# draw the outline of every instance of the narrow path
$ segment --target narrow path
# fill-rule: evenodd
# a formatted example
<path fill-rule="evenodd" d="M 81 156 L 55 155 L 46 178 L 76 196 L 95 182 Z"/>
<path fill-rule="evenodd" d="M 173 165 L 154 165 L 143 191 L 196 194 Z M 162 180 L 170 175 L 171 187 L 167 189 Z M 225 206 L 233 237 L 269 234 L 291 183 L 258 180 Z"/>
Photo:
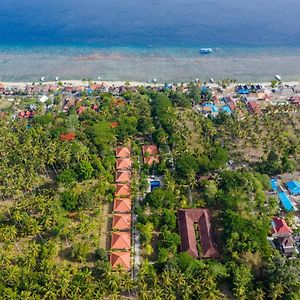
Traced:
<path fill-rule="evenodd" d="M 109 213 L 110 205 L 109 203 L 105 203 L 103 204 L 102 205 L 102 213 L 101 211 L 102 217 L 102 221 L 100 231 L 99 247 L 108 250 L 106 251 L 110 250 L 110 222 Z"/>

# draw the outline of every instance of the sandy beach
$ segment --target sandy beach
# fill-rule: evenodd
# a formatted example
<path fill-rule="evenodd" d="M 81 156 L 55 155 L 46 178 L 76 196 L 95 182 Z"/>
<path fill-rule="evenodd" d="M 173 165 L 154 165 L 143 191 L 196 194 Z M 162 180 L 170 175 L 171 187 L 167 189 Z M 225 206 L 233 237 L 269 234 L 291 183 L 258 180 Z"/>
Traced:
<path fill-rule="evenodd" d="M 34 82 L 27 81 L 29 82 L 17 82 L 9 81 L 5 82 L 5 81 L 0 83 L 7 87 L 15 87 L 20 88 L 33 83 Z M 124 86 L 126 82 L 124 81 L 98 81 L 100 80 L 91 82 L 98 84 L 103 84 L 108 87 L 113 86 L 119 87 L 120 86 Z M 61 80 L 61 82 L 65 85 L 80 86 L 89 84 L 89 82 L 80 80 L 70 79 L 72 80 Z M 131 81 L 129 82 L 130 86 L 151 86 L 155 87 L 159 86 L 163 86 L 165 84 L 159 83 L 152 83 L 136 81 Z M 300 81 L 285 81 L 281 83 L 284 85 L 291 86 L 295 86 L 300 85 Z M 267 88 L 271 88 L 271 82 L 264 81 L 266 82 L 251 82 L 254 84 L 258 84 L 262 85 Z M 238 83 L 233 83 L 228 86 L 229 88 L 235 86 L 239 84 L 244 85 L 242 84 L 247 84 L 250 82 L 236 82 Z M 55 81 L 46 81 L 41 84 L 46 85 L 57 84 L 57 82 Z M 214 88 L 218 86 L 218 84 L 216 83 L 207 83 L 208 87 Z M 187 84 L 190 82 L 185 82 L 182 84 Z"/>

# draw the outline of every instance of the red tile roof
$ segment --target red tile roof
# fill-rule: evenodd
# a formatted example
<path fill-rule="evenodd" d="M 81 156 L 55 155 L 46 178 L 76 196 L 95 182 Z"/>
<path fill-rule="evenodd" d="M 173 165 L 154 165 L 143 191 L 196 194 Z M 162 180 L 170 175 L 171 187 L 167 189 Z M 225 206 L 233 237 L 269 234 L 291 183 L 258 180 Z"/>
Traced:
<path fill-rule="evenodd" d="M 153 156 L 158 154 L 158 149 L 156 145 L 143 145 L 142 147 L 143 155 L 146 155 Z"/>
<path fill-rule="evenodd" d="M 86 109 L 86 107 L 84 106 L 80 106 L 77 110 L 77 114 L 82 114 Z"/>
<path fill-rule="evenodd" d="M 293 232 L 292 230 L 287 224 L 285 220 L 277 217 L 274 217 L 272 223 L 272 233 L 276 235 L 289 235 Z"/>
<path fill-rule="evenodd" d="M 92 84 L 90 85 L 90 89 L 94 91 L 98 91 L 102 89 L 104 86 L 103 82 L 102 84 Z"/>
<path fill-rule="evenodd" d="M 116 184 L 116 189 L 115 196 L 118 197 L 130 197 L 131 195 L 131 190 L 130 185 L 126 184 Z"/>
<path fill-rule="evenodd" d="M 131 247 L 131 236 L 130 232 L 113 232 L 112 234 L 111 245 L 111 249 L 119 249 L 124 250 L 128 249 L 128 251 Z"/>
<path fill-rule="evenodd" d="M 115 149 L 116 157 L 119 158 L 123 158 L 130 157 L 131 153 L 131 150 L 127 147 L 119 147 Z"/>
<path fill-rule="evenodd" d="M 113 229 L 118 230 L 129 230 L 131 227 L 131 214 L 114 214 L 113 219 Z"/>
<path fill-rule="evenodd" d="M 110 262 L 113 268 L 115 269 L 119 266 L 127 270 L 130 270 L 131 264 L 130 251 L 125 252 L 121 252 L 119 251 L 117 252 L 111 252 L 110 257 Z"/>
<path fill-rule="evenodd" d="M 130 158 L 118 158 L 116 161 L 116 169 L 119 170 L 123 170 L 121 169 L 126 170 L 131 169 L 132 163 Z"/>
<path fill-rule="evenodd" d="M 127 183 L 131 182 L 131 172 L 129 171 L 117 171 L 116 174 L 116 182 L 119 183 Z"/>
<path fill-rule="evenodd" d="M 60 137 L 61 141 L 70 141 L 75 139 L 76 138 L 76 134 L 74 133 L 67 133 L 65 134 L 61 134 Z"/>
<path fill-rule="evenodd" d="M 120 125 L 119 124 L 118 122 L 111 122 L 111 128 L 116 128 Z"/>
<path fill-rule="evenodd" d="M 254 114 L 259 114 L 261 113 L 261 109 L 258 102 L 256 101 L 249 101 L 247 104 L 250 111 L 251 112 Z"/>
<path fill-rule="evenodd" d="M 130 212 L 131 210 L 131 199 L 127 198 L 115 198 L 114 201 L 114 211 L 117 212 L 123 213 Z"/>
<path fill-rule="evenodd" d="M 149 164 L 147 165 L 152 166 L 155 162 L 156 164 L 159 163 L 159 156 L 146 156 L 148 157 L 144 157 L 144 164 Z"/>
<path fill-rule="evenodd" d="M 179 209 L 178 212 L 178 220 L 179 230 L 181 237 L 181 251 L 185 251 L 189 253 L 192 257 L 197 258 L 201 257 L 206 258 L 214 258 L 219 257 L 219 253 L 213 241 L 213 236 L 211 224 L 211 216 L 208 209 Z M 198 253 L 197 241 L 196 238 L 196 230 L 197 230 L 200 237 L 201 245 L 201 253 Z M 195 230 L 195 226 L 198 228 Z"/>

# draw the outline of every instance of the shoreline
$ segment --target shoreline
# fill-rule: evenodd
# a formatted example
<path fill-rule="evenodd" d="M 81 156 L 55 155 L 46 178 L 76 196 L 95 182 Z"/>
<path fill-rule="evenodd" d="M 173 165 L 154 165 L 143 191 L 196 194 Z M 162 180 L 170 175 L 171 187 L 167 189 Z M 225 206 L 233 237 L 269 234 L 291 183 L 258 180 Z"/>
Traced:
<path fill-rule="evenodd" d="M 57 82 L 62 82 L 64 86 L 70 85 L 75 87 L 88 85 L 91 82 L 95 84 L 102 84 L 105 86 L 110 87 L 114 86 L 115 87 L 119 87 L 124 86 L 126 82 L 129 82 L 129 86 L 134 87 L 142 87 L 140 86 L 149 87 L 161 87 L 165 85 L 162 83 L 151 83 L 139 81 L 105 81 L 97 80 L 85 81 L 73 79 L 68 80 L 51 81 L 47 81 L 39 82 L 41 81 L 33 82 L 37 85 L 41 84 L 42 85 L 53 85 L 59 83 Z M 12 87 L 21 88 L 30 85 L 32 85 L 33 81 L 20 81 L 16 82 L 12 81 L 2 81 L 0 84 L 6 87 Z M 282 85 L 293 86 L 300 85 L 300 81 L 281 81 Z M 250 84 L 257 84 L 262 85 L 267 88 L 267 87 L 271 87 L 271 81 L 255 81 Z M 238 81 L 234 83 L 230 83 L 227 87 L 228 89 L 237 85 L 245 85 L 251 83 L 247 82 Z M 205 84 L 211 88 L 215 88 L 219 86 L 217 83 L 206 82 Z M 191 82 L 185 82 L 179 83 L 169 82 L 169 84 L 177 84 L 179 85 L 183 83 L 185 86 Z M 201 81 L 199 81 L 203 84 L 205 82 Z"/>

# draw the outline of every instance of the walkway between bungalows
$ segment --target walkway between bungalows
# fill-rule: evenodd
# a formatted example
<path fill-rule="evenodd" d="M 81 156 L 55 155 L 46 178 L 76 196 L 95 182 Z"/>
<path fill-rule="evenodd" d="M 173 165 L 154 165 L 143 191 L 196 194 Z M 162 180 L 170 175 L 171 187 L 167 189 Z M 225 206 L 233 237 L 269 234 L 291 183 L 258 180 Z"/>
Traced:
<path fill-rule="evenodd" d="M 140 205 L 140 202 L 142 198 L 140 194 L 140 191 L 138 189 L 137 194 L 135 199 L 133 199 L 132 218 L 132 240 L 134 249 L 133 264 L 133 268 L 132 275 L 134 279 L 137 279 L 140 263 L 140 247 L 141 249 L 140 242 L 140 235 L 138 230 L 137 229 L 137 216 L 135 213 L 135 208 Z M 137 155 L 135 158 L 136 159 L 138 163 L 138 167 L 137 174 L 134 174 L 138 183 L 140 180 L 141 166 L 142 162 L 140 156 Z"/>
<path fill-rule="evenodd" d="M 109 212 L 110 208 L 110 204 L 106 202 L 102 204 L 102 213 L 101 211 L 102 217 L 102 221 L 100 231 L 100 236 L 99 247 L 104 249 L 108 251 L 110 250 L 110 231 L 112 226 L 111 225 L 111 218 Z"/>

